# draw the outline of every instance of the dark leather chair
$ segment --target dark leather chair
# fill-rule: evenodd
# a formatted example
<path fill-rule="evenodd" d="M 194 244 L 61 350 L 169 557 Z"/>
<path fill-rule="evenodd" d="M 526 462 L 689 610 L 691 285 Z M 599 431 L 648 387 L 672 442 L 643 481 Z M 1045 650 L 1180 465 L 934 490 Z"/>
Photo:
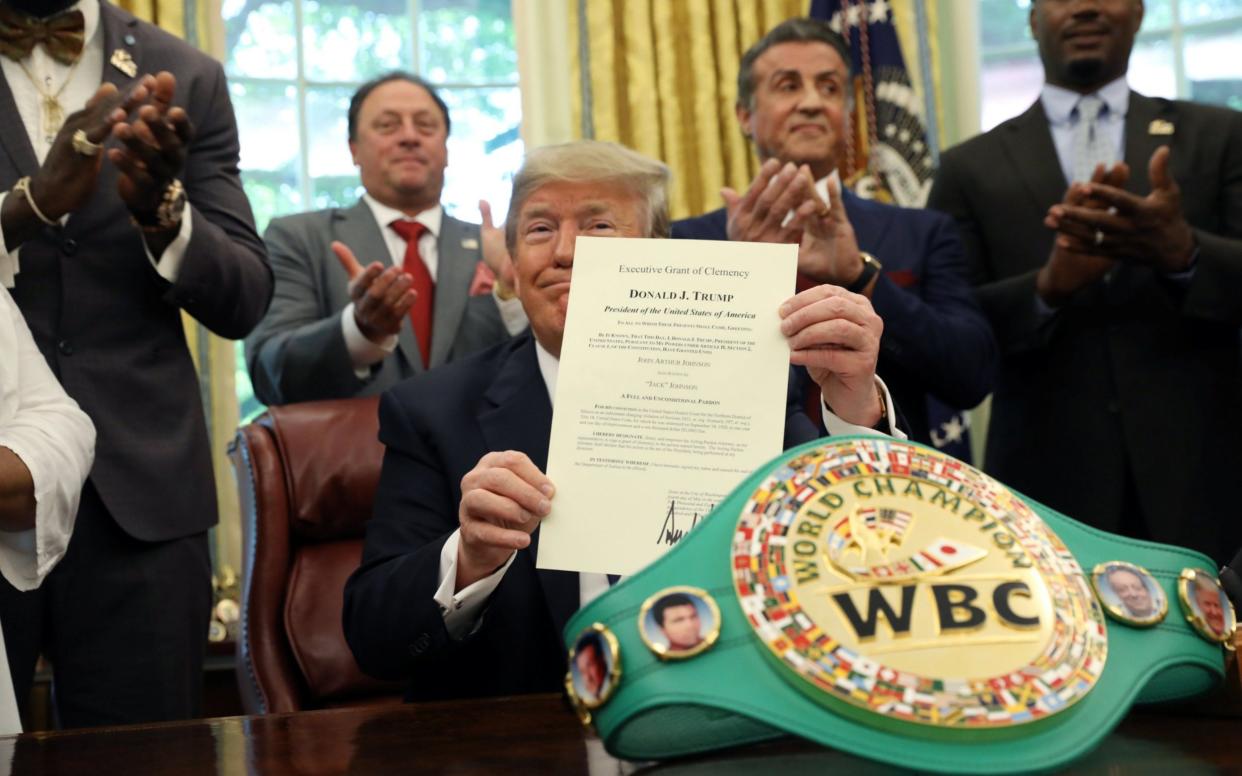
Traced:
<path fill-rule="evenodd" d="M 375 680 L 361 673 L 346 642 L 341 625 L 344 583 L 360 562 L 364 524 L 370 516 L 384 449 L 378 440 L 377 398 L 311 402 L 272 408 L 239 431 L 229 449 L 238 482 L 243 528 L 243 582 L 237 670 L 243 704 L 249 714 L 262 714 L 401 700 L 401 685 Z"/>

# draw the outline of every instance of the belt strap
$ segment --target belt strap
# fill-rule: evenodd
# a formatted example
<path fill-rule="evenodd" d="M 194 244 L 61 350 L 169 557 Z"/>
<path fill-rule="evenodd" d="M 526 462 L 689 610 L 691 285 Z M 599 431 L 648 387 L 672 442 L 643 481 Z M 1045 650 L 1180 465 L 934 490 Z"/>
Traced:
<path fill-rule="evenodd" d="M 757 493 L 777 479 L 794 477 L 804 456 L 854 447 L 864 455 L 910 456 L 934 462 L 937 458 L 976 477 L 986 476 L 934 450 L 912 443 L 833 437 L 786 452 L 746 479 L 675 548 L 576 613 L 564 633 L 571 652 L 592 626 L 612 639 L 620 653 L 611 678 L 611 698 L 588 712 L 608 750 L 617 757 L 641 760 L 682 756 L 793 733 L 831 747 L 902 766 L 946 772 L 984 773 L 1057 767 L 1090 750 L 1118 723 L 1132 704 L 1187 698 L 1212 688 L 1225 675 L 1222 647 L 1197 635 L 1178 609 L 1178 576 L 1187 567 L 1213 568 L 1208 557 L 1187 549 L 1121 537 L 1085 525 L 1017 494 L 1073 554 L 1079 569 L 1089 572 L 1098 564 L 1121 560 L 1142 566 L 1155 578 L 1169 603 L 1169 615 L 1154 627 L 1134 628 L 1096 613 L 1096 627 L 1106 629 L 1107 656 L 1093 686 L 1061 711 L 1028 723 L 955 731 L 904 723 L 838 703 L 829 703 L 807 683 L 790 676 L 752 626 L 739 601 L 733 551 L 741 515 Z M 713 645 L 688 659 L 669 663 L 644 642 L 642 623 L 653 595 L 681 585 L 704 590 L 719 607 L 719 633 Z M 575 674 L 572 659 L 566 686 L 572 686 Z M 897 515 L 889 527 L 903 525 Z"/>

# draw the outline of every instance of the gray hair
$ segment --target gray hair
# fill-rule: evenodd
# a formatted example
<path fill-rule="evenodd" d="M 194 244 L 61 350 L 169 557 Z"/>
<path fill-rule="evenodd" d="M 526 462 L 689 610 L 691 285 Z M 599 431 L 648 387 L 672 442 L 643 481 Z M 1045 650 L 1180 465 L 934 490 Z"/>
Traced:
<path fill-rule="evenodd" d="M 510 255 L 515 255 L 519 214 L 526 201 L 542 186 L 555 182 L 588 183 L 626 188 L 642 198 L 646 205 L 646 235 L 650 237 L 668 237 L 670 232 L 667 196 L 667 186 L 670 175 L 667 165 L 637 153 L 616 143 L 592 140 L 583 140 L 532 149 L 514 179 L 511 198 L 505 225 L 505 239 Z"/>
<path fill-rule="evenodd" d="M 852 74 L 852 62 L 847 41 L 824 20 L 803 17 L 788 19 L 773 28 L 745 52 L 739 64 L 737 88 L 737 104 L 753 111 L 755 96 L 754 69 L 755 61 L 771 47 L 785 43 L 818 42 L 829 46 L 836 50 L 845 65 L 848 74 Z M 852 90 L 847 90 L 847 96 L 852 97 Z"/>

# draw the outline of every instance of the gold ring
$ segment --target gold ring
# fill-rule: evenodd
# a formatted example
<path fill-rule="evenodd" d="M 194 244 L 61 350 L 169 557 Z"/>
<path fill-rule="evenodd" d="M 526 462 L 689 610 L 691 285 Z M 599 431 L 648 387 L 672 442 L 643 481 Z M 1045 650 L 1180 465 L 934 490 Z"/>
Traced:
<path fill-rule="evenodd" d="M 78 153 L 84 156 L 91 157 L 97 156 L 103 148 L 102 144 L 92 142 L 88 138 L 84 129 L 77 129 L 72 136 L 72 145 L 74 150 Z"/>

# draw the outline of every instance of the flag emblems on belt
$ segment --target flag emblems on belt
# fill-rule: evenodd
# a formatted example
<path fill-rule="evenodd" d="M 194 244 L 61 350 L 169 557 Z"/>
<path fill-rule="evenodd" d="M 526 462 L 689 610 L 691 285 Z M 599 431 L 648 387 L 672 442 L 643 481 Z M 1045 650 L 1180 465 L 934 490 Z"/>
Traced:
<path fill-rule="evenodd" d="M 1084 573 L 1068 548 L 1019 497 L 980 471 L 937 452 L 896 441 L 853 441 L 826 444 L 786 462 L 752 492 L 738 520 L 731 551 L 735 590 L 750 625 L 786 679 L 817 700 L 851 716 L 886 727 L 912 724 L 950 731 L 1013 726 L 1051 717 L 1084 697 L 1100 678 L 1108 653 L 1103 612 Z"/>

